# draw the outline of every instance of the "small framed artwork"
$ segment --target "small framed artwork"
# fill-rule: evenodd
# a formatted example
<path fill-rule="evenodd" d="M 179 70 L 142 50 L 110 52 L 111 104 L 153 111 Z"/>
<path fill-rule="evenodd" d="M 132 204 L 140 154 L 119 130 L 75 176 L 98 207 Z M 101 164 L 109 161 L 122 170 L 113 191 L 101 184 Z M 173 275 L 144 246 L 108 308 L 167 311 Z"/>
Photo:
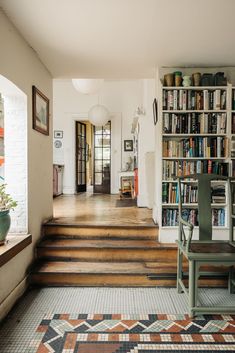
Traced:
<path fill-rule="evenodd" d="M 63 137 L 63 131 L 57 130 L 55 131 L 54 132 L 54 138 L 58 139 L 62 139 Z"/>
<path fill-rule="evenodd" d="M 48 135 L 49 135 L 49 99 L 40 91 L 34 86 L 32 88 L 32 101 L 33 121 L 33 129 L 43 134 Z"/>
<path fill-rule="evenodd" d="M 131 152 L 129 151 L 133 151 L 133 140 L 124 140 L 124 151 Z"/>
<path fill-rule="evenodd" d="M 154 125 L 156 125 L 158 120 L 158 115 L 157 102 L 156 97 L 153 102 L 153 111 Z"/>

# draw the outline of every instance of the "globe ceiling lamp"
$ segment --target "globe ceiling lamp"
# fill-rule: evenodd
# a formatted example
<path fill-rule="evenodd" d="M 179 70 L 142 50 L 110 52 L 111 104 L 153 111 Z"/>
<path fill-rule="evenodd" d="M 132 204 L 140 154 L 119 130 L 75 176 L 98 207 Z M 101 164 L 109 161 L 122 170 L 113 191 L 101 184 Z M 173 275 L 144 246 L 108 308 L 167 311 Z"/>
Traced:
<path fill-rule="evenodd" d="M 88 113 L 88 118 L 92 125 L 93 124 L 95 126 L 103 126 L 107 123 L 110 118 L 110 114 L 108 110 L 105 106 L 98 104 L 97 104 L 90 109 Z"/>
<path fill-rule="evenodd" d="M 104 82 L 104 79 L 72 79 L 72 83 L 75 89 L 79 92 L 83 94 L 94 94 L 98 92 L 101 88 Z"/>

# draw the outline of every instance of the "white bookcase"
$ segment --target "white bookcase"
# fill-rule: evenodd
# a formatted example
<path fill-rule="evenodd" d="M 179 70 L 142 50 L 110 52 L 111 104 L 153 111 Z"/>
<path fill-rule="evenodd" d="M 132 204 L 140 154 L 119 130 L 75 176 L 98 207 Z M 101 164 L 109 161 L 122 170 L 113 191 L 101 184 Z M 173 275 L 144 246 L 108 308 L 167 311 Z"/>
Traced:
<path fill-rule="evenodd" d="M 224 170 L 227 166 L 230 177 L 235 171 L 235 132 L 232 127 L 235 126 L 235 88 L 230 83 L 226 86 L 193 87 L 165 87 L 159 79 L 158 91 L 159 123 L 158 129 L 160 141 L 159 148 L 161 157 L 159 159 L 159 168 L 157 168 L 157 180 L 162 182 L 157 184 L 157 217 L 159 225 L 160 235 L 160 241 L 165 242 L 174 242 L 178 234 L 178 227 L 174 222 L 174 216 L 170 217 L 170 213 L 174 213 L 178 208 L 177 191 L 172 192 L 172 186 L 176 186 L 175 180 L 170 173 L 170 165 L 173 165 L 174 175 L 180 174 L 180 170 L 179 166 L 181 165 L 181 175 L 184 175 L 186 163 L 191 173 L 199 171 L 199 164 L 205 169 L 213 171 L 216 167 Z M 224 202 L 212 202 L 212 208 L 220 211 L 213 211 L 215 215 L 215 222 L 219 216 L 219 221 L 214 224 L 213 233 L 216 239 L 228 239 L 228 216 L 229 209 L 227 194 L 227 184 L 223 181 L 213 181 L 213 188 L 224 185 L 225 191 L 225 198 Z M 209 92 L 210 99 L 209 106 L 203 102 L 203 107 L 191 104 L 187 105 L 182 108 L 177 100 L 182 96 L 182 91 L 189 98 L 194 96 L 207 98 Z M 195 219 L 197 207 L 197 202 L 190 200 L 186 200 L 184 204 L 185 211 L 191 209 Z M 226 103 L 223 105 L 211 107 L 213 98 L 223 97 L 226 95 Z M 195 194 L 190 194 L 196 196 L 196 182 L 192 180 L 188 180 L 186 185 L 188 185 L 188 190 L 194 190 Z M 222 124 L 221 129 L 217 129 L 214 122 Z M 198 237 L 198 227 L 195 225 L 195 237 Z M 221 122 L 226 115 L 226 129 L 224 126 L 224 119 L 222 123 Z M 185 147 L 190 146 L 185 156 Z M 234 149 L 234 156 L 231 156 L 231 149 Z M 202 104 L 199 98 L 197 98 L 198 105 Z M 234 137 L 234 145 L 232 148 L 232 138 Z M 173 94 L 173 103 L 170 95 Z M 170 123 L 166 127 L 166 121 Z M 170 190 L 172 197 L 169 197 Z M 223 153 L 218 153 L 220 149 Z M 191 169 L 194 164 L 194 170 Z M 168 72 L 174 71 L 169 69 Z M 172 155 L 172 148 L 174 152 Z"/>

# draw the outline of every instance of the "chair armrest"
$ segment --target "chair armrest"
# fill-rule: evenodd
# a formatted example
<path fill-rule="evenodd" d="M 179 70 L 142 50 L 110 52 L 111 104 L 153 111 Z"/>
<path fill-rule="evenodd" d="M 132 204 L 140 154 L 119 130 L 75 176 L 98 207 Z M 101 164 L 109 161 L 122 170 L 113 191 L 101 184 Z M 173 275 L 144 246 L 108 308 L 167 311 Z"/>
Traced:
<path fill-rule="evenodd" d="M 186 226 L 191 230 L 193 230 L 194 227 L 193 224 L 190 223 L 186 221 L 181 217 L 179 217 L 179 223 L 181 223 L 185 226 Z"/>
<path fill-rule="evenodd" d="M 189 252 L 190 248 L 190 246 L 193 234 L 193 228 L 194 228 L 193 224 L 190 223 L 186 221 L 181 217 L 179 215 L 179 225 L 182 224 L 184 226 L 188 227 L 189 231 L 189 234 L 187 240 L 183 229 L 181 230 L 183 234 L 184 240 L 184 246 L 186 242 L 186 251 Z"/>
<path fill-rule="evenodd" d="M 231 218 L 235 219 L 235 215 L 231 215 Z"/>

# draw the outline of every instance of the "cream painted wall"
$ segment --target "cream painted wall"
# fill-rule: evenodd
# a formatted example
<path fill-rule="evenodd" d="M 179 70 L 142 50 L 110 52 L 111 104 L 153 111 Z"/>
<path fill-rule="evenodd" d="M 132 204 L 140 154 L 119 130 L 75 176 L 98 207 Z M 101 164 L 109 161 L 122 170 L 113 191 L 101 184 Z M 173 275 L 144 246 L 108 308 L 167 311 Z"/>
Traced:
<path fill-rule="evenodd" d="M 4 290 L 0 290 L 0 304 L 2 304 L 6 298 L 23 279 L 33 256 L 33 248 L 40 235 L 42 221 L 52 216 L 52 133 L 52 82 L 51 75 L 40 61 L 35 53 L 20 35 L 0 9 L 0 41 L 1 45 L 0 66 L 0 74 L 12 82 L 27 95 L 27 112 L 28 140 L 28 216 L 28 231 L 32 234 L 33 240 L 33 246 L 26 249 L 20 254 L 5 265 L 0 268 L 0 287 L 4 286 Z M 49 137 L 32 130 L 32 85 L 36 85 L 50 100 L 51 104 L 50 109 L 51 114 L 50 119 L 50 135 Z"/>
<path fill-rule="evenodd" d="M 154 133 L 152 113 L 152 105 L 154 93 L 154 80 L 148 80 L 112 81 L 105 81 L 104 86 L 100 93 L 99 102 L 107 107 L 111 113 L 112 139 L 111 187 L 111 193 L 118 193 L 119 186 L 118 173 L 121 169 L 121 165 L 124 168 L 129 156 L 134 155 L 124 151 L 124 140 L 133 138 L 131 130 L 134 114 L 137 107 L 144 105 L 147 114 L 139 119 L 140 123 L 139 165 L 141 170 L 140 174 L 139 185 L 140 195 L 138 199 L 139 206 L 149 206 L 146 194 L 146 185 L 148 177 L 145 168 L 145 152 L 154 151 Z M 54 162 L 63 164 L 65 165 L 64 176 L 64 193 L 73 194 L 75 190 L 75 156 L 74 142 L 75 138 L 74 127 L 76 120 L 86 120 L 88 117 L 88 112 L 91 107 L 98 103 L 98 95 L 83 95 L 78 93 L 72 85 L 71 80 L 54 80 L 53 86 L 54 100 L 54 130 L 63 130 L 64 134 L 63 145 L 61 149 L 54 148 Z"/>

